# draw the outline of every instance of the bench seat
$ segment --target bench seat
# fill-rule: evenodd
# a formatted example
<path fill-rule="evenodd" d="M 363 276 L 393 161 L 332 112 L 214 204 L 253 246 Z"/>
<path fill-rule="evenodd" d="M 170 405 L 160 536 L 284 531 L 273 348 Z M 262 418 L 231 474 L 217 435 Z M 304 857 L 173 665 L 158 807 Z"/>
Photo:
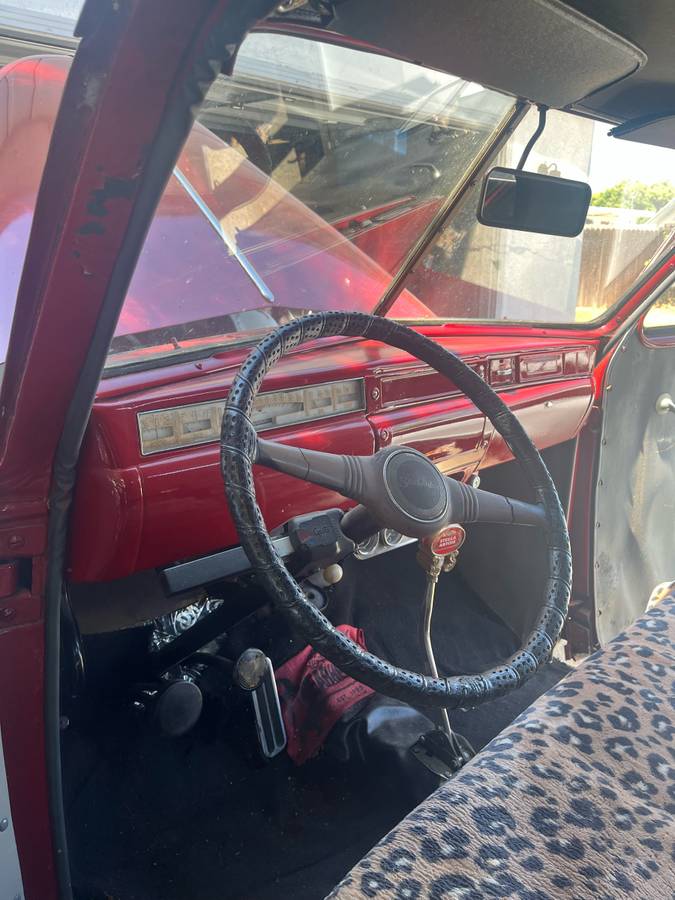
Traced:
<path fill-rule="evenodd" d="M 664 900 L 675 897 L 675 596 L 671 592 L 662 602 L 540 698 L 457 774 L 429 797 L 380 842 L 330 894 L 331 900 L 453 898 L 468 900 L 507 897 L 540 900 L 631 897 Z"/>

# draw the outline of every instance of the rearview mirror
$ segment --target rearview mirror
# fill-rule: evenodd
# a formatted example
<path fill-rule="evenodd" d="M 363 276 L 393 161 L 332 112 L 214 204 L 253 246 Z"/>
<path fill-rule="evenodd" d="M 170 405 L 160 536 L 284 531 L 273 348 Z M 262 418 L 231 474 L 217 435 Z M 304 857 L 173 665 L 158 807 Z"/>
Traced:
<path fill-rule="evenodd" d="M 583 182 L 508 168 L 498 167 L 491 170 L 485 178 L 479 206 L 478 219 L 482 224 L 494 227 L 570 237 L 578 235 L 583 229 L 591 197 L 591 187 Z"/>

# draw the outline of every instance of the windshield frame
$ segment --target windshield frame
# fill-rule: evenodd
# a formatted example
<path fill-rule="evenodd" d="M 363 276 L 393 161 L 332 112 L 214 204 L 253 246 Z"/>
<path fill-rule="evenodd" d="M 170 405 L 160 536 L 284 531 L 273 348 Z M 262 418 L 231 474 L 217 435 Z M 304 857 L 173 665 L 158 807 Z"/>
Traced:
<path fill-rule="evenodd" d="M 483 175 L 492 161 L 532 106 L 528 101 L 514 100 L 514 104 L 442 205 L 432 220 L 421 234 L 378 302 L 372 314 L 386 316 L 403 289 L 409 272 L 423 254 L 475 181 Z M 458 329 L 479 327 L 500 332 L 508 330 L 543 334 L 552 330 L 560 333 L 607 334 L 621 309 L 647 284 L 672 257 L 675 250 L 675 231 L 665 240 L 643 272 L 600 317 L 584 322 L 550 322 L 523 320 L 501 320 L 485 318 L 432 317 L 418 318 L 396 317 L 396 321 L 415 327 L 435 328 L 456 325 Z M 115 356 L 108 357 L 102 376 L 106 379 L 130 373 L 200 360 L 234 349 L 254 346 L 269 332 L 262 330 L 256 332 L 239 334 L 235 332 L 204 338 L 200 346 L 180 347 L 169 353 L 161 354 L 150 348 L 144 358 L 115 360 Z M 356 339 L 334 338 L 331 343 L 342 343 Z M 588 115 L 578 114 L 594 121 L 602 121 Z"/>

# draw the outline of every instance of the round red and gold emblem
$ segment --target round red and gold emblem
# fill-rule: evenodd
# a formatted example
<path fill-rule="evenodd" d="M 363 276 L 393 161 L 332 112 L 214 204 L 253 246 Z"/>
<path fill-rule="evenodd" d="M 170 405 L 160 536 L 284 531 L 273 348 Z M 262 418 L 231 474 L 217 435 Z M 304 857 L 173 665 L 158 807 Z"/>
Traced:
<path fill-rule="evenodd" d="M 438 556 L 445 556 L 458 550 L 465 541 L 466 533 L 462 525 L 454 524 L 448 526 L 432 537 L 429 543 L 430 550 Z"/>

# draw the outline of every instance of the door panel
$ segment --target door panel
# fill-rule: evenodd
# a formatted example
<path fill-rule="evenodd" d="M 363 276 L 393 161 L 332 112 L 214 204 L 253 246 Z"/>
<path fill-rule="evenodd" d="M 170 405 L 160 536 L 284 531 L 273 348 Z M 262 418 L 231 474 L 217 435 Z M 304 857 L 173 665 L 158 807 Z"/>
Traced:
<path fill-rule="evenodd" d="M 675 397 L 675 346 L 646 343 L 638 326 L 625 337 L 608 366 L 603 399 L 604 410 L 595 506 L 595 601 L 597 634 L 602 645 L 611 639 L 645 609 L 651 592 L 658 583 L 675 580 L 675 412 L 657 412 L 657 399 L 666 392 Z"/>

